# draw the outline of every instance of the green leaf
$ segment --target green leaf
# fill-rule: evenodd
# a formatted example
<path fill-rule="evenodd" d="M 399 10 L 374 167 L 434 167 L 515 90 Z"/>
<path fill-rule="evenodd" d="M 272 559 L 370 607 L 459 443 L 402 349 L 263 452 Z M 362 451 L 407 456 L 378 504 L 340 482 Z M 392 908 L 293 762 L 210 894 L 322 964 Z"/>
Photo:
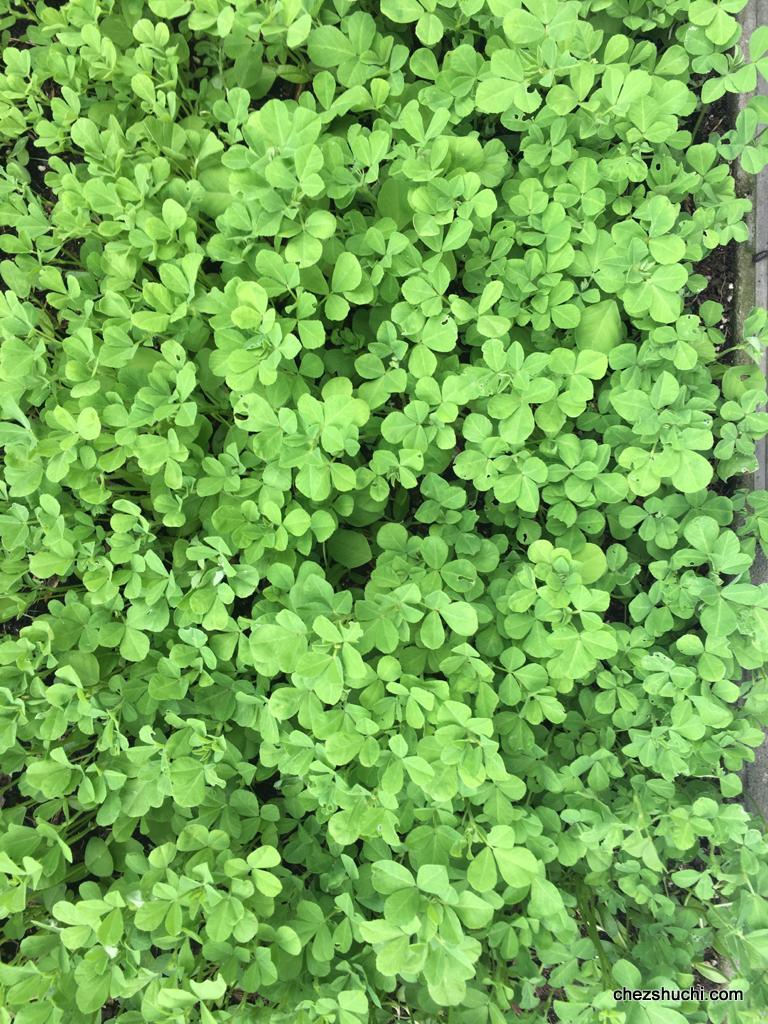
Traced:
<path fill-rule="evenodd" d="M 451 891 L 446 867 L 442 865 L 435 865 L 427 864 L 419 867 L 416 882 L 417 886 L 421 891 L 439 896 L 446 901 L 449 897 Z"/>
<path fill-rule="evenodd" d="M 90 873 L 98 877 L 110 877 L 114 870 L 114 862 L 108 846 L 104 840 L 98 837 L 93 837 L 88 842 L 85 851 L 84 861 Z"/>
<path fill-rule="evenodd" d="M 444 30 L 443 23 L 437 15 L 424 13 L 419 19 L 416 26 L 416 34 L 419 40 L 426 46 L 434 46 L 443 38 Z"/>
<path fill-rule="evenodd" d="M 200 805 L 205 797 L 205 780 L 203 768 L 199 761 L 192 757 L 184 756 L 172 761 L 170 767 L 171 790 L 174 801 L 182 807 L 194 807 Z"/>
<path fill-rule="evenodd" d="M 545 34 L 545 28 L 538 19 L 528 12 L 521 8 L 510 12 L 504 19 L 503 25 L 504 33 L 514 46 L 525 46 L 543 41 Z"/>
<path fill-rule="evenodd" d="M 140 630 L 130 626 L 126 626 L 120 646 L 120 653 L 127 661 L 136 662 L 142 662 L 147 657 L 150 647 L 149 639 L 145 633 Z"/>
<path fill-rule="evenodd" d="M 356 58 L 357 54 L 349 38 L 336 27 L 327 25 L 313 29 L 309 36 L 308 45 L 308 51 L 310 59 L 313 63 L 322 68 L 334 68 L 345 62 Z"/>
<path fill-rule="evenodd" d="M 334 268 L 331 286 L 334 292 L 352 292 L 359 286 L 362 279 L 362 271 L 357 257 L 352 253 L 344 252 L 339 257 Z"/>
<path fill-rule="evenodd" d="M 272 846 L 266 845 L 260 847 L 249 854 L 247 860 L 248 864 L 253 868 L 260 869 L 265 869 L 278 866 L 281 861 L 280 855 L 276 848 Z"/>
<path fill-rule="evenodd" d="M 683 531 L 685 538 L 691 546 L 707 553 L 713 550 L 720 532 L 717 522 L 709 516 L 699 516 L 685 524 Z"/>
<path fill-rule="evenodd" d="M 368 563 L 372 557 L 370 545 L 364 534 L 348 530 L 339 530 L 327 541 L 327 549 L 332 558 L 341 565 L 347 568 L 352 569 Z"/>
<path fill-rule="evenodd" d="M 471 860 L 467 873 L 467 880 L 473 888 L 482 893 L 490 891 L 495 887 L 497 879 L 496 867 L 493 855 L 490 849 L 485 847 Z"/>
<path fill-rule="evenodd" d="M 706 488 L 712 479 L 713 475 L 713 468 L 709 461 L 697 452 L 688 451 L 680 454 L 677 471 L 670 476 L 671 481 L 677 489 L 685 493 L 692 493 Z"/>
<path fill-rule="evenodd" d="M 226 991 L 226 983 L 220 973 L 215 978 L 200 982 L 194 980 L 190 980 L 190 988 L 195 995 L 202 1001 L 214 1001 L 222 998 Z"/>
<path fill-rule="evenodd" d="M 391 20 L 401 24 L 407 24 L 418 20 L 423 15 L 424 10 L 418 0 L 381 0 L 380 9 L 382 14 Z"/>
<path fill-rule="evenodd" d="M 531 915 L 544 922 L 550 922 L 566 912 L 559 889 L 546 879 L 539 877 L 534 877 L 531 882 L 531 888 L 528 908 Z"/>
<path fill-rule="evenodd" d="M 191 0 L 149 0 L 149 4 L 150 10 L 160 18 L 168 19 L 172 19 L 184 16 L 188 13 L 192 7 Z"/>
<path fill-rule="evenodd" d="M 101 431 L 100 419 L 96 410 L 92 408 L 86 408 L 80 412 L 77 418 L 77 433 L 85 440 L 95 440 L 99 435 Z"/>
<path fill-rule="evenodd" d="M 301 939 L 294 929 L 288 926 L 283 925 L 277 928 L 275 935 L 276 940 L 281 949 L 292 956 L 297 956 L 301 955 L 302 945 Z"/>
<path fill-rule="evenodd" d="M 648 413 L 651 407 L 648 395 L 639 389 L 626 389 L 628 390 L 611 392 L 610 397 L 611 404 L 623 419 L 631 423 L 635 423 Z"/>
<path fill-rule="evenodd" d="M 404 866 L 394 861 L 388 860 L 378 860 L 372 866 L 372 880 L 375 890 L 386 895 L 415 886 L 416 882 L 411 872 Z"/>
<path fill-rule="evenodd" d="M 626 1018 L 627 1024 L 685 1024 L 686 1020 L 685 1016 L 678 1011 L 665 1005 L 657 1005 L 653 1003 L 637 1002 L 627 1004 L 627 1014 Z"/>
<path fill-rule="evenodd" d="M 470 636 L 477 632 L 478 626 L 477 614 L 472 606 L 465 602 L 455 602 L 439 610 L 443 619 L 452 630 L 462 636 Z"/>
<path fill-rule="evenodd" d="M 501 848 L 494 847 L 493 851 L 498 867 L 499 872 L 506 883 L 516 888 L 528 888 L 535 877 L 539 876 L 540 868 L 539 863 L 530 851 L 523 847 Z"/>
<path fill-rule="evenodd" d="M 476 95 L 476 101 L 478 109 L 486 113 L 503 113 L 514 105 L 520 93 L 521 87 L 518 83 L 499 78 L 488 78 L 479 83 Z"/>
<path fill-rule="evenodd" d="M 435 611 L 429 611 L 425 617 L 420 628 L 419 635 L 421 642 L 427 647 L 432 650 L 436 650 L 442 647 L 445 642 L 445 634 L 439 614 Z"/>
<path fill-rule="evenodd" d="M 605 354 L 609 353 L 624 339 L 624 329 L 618 305 L 614 300 L 608 299 L 586 307 L 582 311 L 580 320 L 574 331 L 574 340 L 578 349 L 591 350 Z"/>
<path fill-rule="evenodd" d="M 51 551 L 37 551 L 29 558 L 29 567 L 31 572 L 40 579 L 47 579 L 55 576 L 59 573 L 65 572 L 72 561 L 71 557 L 63 556 L 59 555 Z"/>

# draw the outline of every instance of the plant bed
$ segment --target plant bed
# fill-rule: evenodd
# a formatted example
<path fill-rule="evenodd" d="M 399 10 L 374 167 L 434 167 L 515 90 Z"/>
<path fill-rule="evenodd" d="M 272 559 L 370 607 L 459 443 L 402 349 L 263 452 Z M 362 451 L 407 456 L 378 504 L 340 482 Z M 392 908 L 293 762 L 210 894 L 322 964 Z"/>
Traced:
<path fill-rule="evenodd" d="M 733 166 L 754 174 L 768 158 L 760 99 L 728 123 L 728 97 L 750 91 L 766 63 L 768 27 L 738 51 L 740 0 L 439 0 L 304 0 L 73 0 L 0 7 L 4 68 L 0 83 L 1 408 L 0 573 L 0 1024 L 184 1023 L 485 1024 L 671 1024 L 758 1020 L 768 998 L 768 846 L 760 821 L 741 806 L 741 778 L 767 723 L 768 587 L 748 582 L 758 547 L 768 540 L 768 495 L 743 486 L 767 427 L 765 379 L 734 364 L 760 356 L 768 336 L 764 310 L 736 325 L 732 284 L 750 202 L 735 189 Z M 614 989 L 684 989 L 695 982 L 744 993 L 738 1005 L 708 999 L 683 1006 L 617 1001 Z"/>

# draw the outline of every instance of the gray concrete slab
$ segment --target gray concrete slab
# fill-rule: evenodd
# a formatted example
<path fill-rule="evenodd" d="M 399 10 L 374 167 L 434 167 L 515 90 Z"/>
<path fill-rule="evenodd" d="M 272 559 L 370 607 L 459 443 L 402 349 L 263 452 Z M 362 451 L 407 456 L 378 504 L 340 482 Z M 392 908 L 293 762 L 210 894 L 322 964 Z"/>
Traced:
<path fill-rule="evenodd" d="M 737 191 L 752 200 L 752 210 L 749 216 L 750 242 L 739 248 L 737 272 L 735 313 L 737 338 L 740 334 L 744 318 L 754 306 L 768 307 L 768 258 L 754 263 L 754 255 L 768 249 L 768 169 L 755 178 L 737 170 Z M 745 805 L 768 818 L 768 735 L 762 746 L 757 750 L 755 762 L 744 771 Z M 743 29 L 742 47 L 746 53 L 750 35 L 754 29 L 768 24 L 768 0 L 751 0 L 740 16 Z M 761 490 L 768 488 L 768 443 L 763 439 L 757 445 L 758 467 L 749 482 L 754 489 Z M 753 570 L 753 580 L 757 583 L 768 582 L 768 563 L 760 552 Z M 768 96 L 768 84 L 761 80 L 757 92 Z M 743 108 L 750 96 L 741 96 L 738 100 L 738 109 Z M 763 352 L 763 369 L 768 375 L 768 354 Z"/>

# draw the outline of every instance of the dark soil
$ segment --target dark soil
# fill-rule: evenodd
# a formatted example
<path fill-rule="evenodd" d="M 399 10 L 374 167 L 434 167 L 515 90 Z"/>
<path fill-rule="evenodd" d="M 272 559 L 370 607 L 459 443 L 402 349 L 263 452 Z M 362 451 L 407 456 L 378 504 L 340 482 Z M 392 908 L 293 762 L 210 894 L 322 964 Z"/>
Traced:
<path fill-rule="evenodd" d="M 298 99 L 298 97 L 304 89 L 304 85 L 289 82 L 278 76 L 272 86 L 263 98 L 251 106 L 254 107 L 260 107 L 270 100 L 274 99 L 285 100 L 283 101 Z"/>
<path fill-rule="evenodd" d="M 697 309 L 706 301 L 714 301 L 720 303 L 724 310 L 721 322 L 717 325 L 724 335 L 726 347 L 730 347 L 734 340 L 735 327 L 734 322 L 734 284 L 736 272 L 736 243 L 732 241 L 726 245 L 713 250 L 707 257 L 696 265 L 696 272 L 708 278 L 708 284 L 696 299 Z M 727 355 L 724 361 L 729 361 Z"/>
<path fill-rule="evenodd" d="M 697 309 L 706 301 L 715 301 L 723 306 L 723 317 L 718 327 L 723 332 L 726 349 L 734 343 L 735 328 L 734 319 L 735 300 L 734 285 L 736 273 L 736 243 L 732 241 L 726 245 L 717 248 L 695 266 L 696 271 L 708 279 L 708 283 L 704 290 L 698 295 L 695 304 Z M 699 115 L 693 115 L 693 123 L 689 128 L 696 132 L 692 143 L 697 144 L 707 141 L 712 133 L 719 135 L 731 128 L 733 121 L 733 111 L 730 101 L 730 96 L 726 95 L 716 102 L 711 104 L 702 118 L 698 120 Z"/>

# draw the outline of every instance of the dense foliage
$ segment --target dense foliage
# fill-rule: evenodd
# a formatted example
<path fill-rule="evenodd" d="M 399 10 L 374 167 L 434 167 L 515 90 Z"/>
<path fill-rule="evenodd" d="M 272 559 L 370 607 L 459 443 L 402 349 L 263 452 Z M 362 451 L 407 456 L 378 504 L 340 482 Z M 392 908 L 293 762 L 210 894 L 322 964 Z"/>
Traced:
<path fill-rule="evenodd" d="M 697 263 L 747 233 L 729 162 L 755 172 L 768 160 L 766 100 L 752 100 L 733 128 L 712 126 L 707 105 L 751 88 L 768 62 L 768 27 L 741 53 L 734 0 L 74 0 L 59 4 L 2 0 L 0 243 L 0 440 L 4 447 L 0 521 L 0 766 L 0 1023 L 334 1022 L 665 1024 L 756 1019 L 768 1000 L 768 842 L 742 802 L 740 776 L 768 716 L 768 588 L 748 581 L 758 543 L 768 543 L 768 493 L 747 494 L 755 440 L 768 432 L 760 371 L 732 363 L 734 346 L 756 359 L 768 335 L 766 312 L 756 311 L 731 343 Z M 675 1007 L 615 1002 L 612 989 L 728 982 L 746 1001 Z"/>

